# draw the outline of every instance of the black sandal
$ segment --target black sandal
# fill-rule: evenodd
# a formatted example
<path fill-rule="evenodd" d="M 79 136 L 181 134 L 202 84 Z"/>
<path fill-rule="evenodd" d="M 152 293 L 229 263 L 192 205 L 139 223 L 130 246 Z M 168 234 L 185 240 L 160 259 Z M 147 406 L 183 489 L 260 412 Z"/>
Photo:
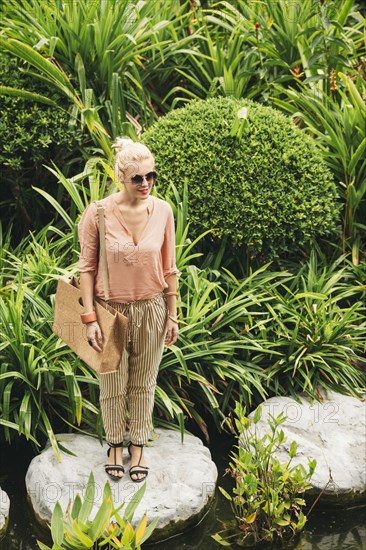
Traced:
<path fill-rule="evenodd" d="M 114 450 L 114 464 L 105 464 L 105 472 L 114 480 L 118 480 L 122 479 L 123 476 L 117 476 L 111 473 L 112 470 L 116 470 L 125 473 L 125 469 L 124 469 L 123 465 L 117 464 L 116 461 L 116 448 L 123 447 L 123 442 L 119 443 L 111 443 L 107 442 L 110 448 L 109 448 L 107 452 L 107 456 L 109 457 L 111 448 L 115 449 Z"/>
<path fill-rule="evenodd" d="M 148 467 L 140 465 L 140 461 L 142 456 L 142 449 L 145 446 L 142 444 L 137 444 L 130 442 L 128 445 L 128 451 L 130 456 L 132 456 L 131 453 L 130 449 L 131 445 L 142 448 L 141 450 L 140 457 L 137 465 L 131 466 L 128 472 L 132 481 L 137 483 L 141 482 L 145 480 L 148 474 L 147 470 L 149 469 Z M 140 478 L 134 479 L 131 476 L 135 474 L 142 474 L 145 476 Z M 136 467 L 140 467 L 140 469 L 138 469 L 131 471 L 132 468 L 138 468 Z"/>

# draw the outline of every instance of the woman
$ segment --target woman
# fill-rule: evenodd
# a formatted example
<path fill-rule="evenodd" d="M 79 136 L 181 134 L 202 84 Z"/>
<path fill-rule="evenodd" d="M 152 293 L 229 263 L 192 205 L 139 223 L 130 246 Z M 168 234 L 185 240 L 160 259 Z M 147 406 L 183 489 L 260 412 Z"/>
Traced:
<path fill-rule="evenodd" d="M 118 138 L 114 146 L 116 150 L 115 171 L 117 180 L 122 183 L 121 190 L 99 201 L 104 207 L 107 259 L 111 306 L 128 316 L 128 344 L 122 355 L 120 366 L 117 372 L 100 375 L 100 403 L 106 438 L 109 445 L 107 462 L 104 469 L 112 479 L 119 479 L 124 475 L 123 458 L 123 443 L 126 427 L 126 399 L 128 402 L 130 442 L 127 449 L 131 457 L 130 478 L 135 482 L 141 482 L 147 477 L 148 471 L 144 458 L 143 448 L 149 437 L 157 374 L 163 351 L 164 344 L 168 346 L 176 342 L 178 335 L 176 304 L 178 272 L 175 261 L 175 234 L 173 213 L 168 203 L 151 195 L 151 190 L 156 177 L 154 158 L 147 147 L 128 138 Z M 93 308 L 93 297 L 104 298 L 102 272 L 98 265 L 98 252 L 99 240 L 97 206 L 93 202 L 85 209 L 78 226 L 78 232 L 81 250 L 79 263 L 80 285 L 85 310 L 81 320 L 86 323 L 87 337 L 91 346 L 100 353 L 103 347 L 103 336 Z"/>

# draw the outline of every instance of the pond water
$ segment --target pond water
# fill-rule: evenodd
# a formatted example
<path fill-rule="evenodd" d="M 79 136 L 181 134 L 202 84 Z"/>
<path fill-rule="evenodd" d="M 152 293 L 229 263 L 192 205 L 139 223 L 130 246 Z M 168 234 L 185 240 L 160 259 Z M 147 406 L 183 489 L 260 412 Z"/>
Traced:
<path fill-rule="evenodd" d="M 29 463 L 32 458 L 31 448 L 22 446 L 16 450 L 15 447 L 3 447 L 1 455 L 0 472 L 0 486 L 8 493 L 11 503 L 9 528 L 6 536 L 0 542 L 0 550 L 39 550 L 37 543 L 37 538 L 50 546 L 52 542 L 48 534 L 38 527 L 27 504 L 24 478 Z M 321 499 L 309 517 L 308 522 L 302 534 L 296 541 L 286 545 L 286 550 L 366 550 L 366 505 L 347 510 L 321 509 Z M 215 550 L 223 547 L 214 541 L 210 536 L 223 528 L 221 522 L 231 519 L 231 510 L 228 502 L 218 490 L 216 498 L 207 514 L 196 527 L 183 534 L 155 544 L 146 544 L 142 547 L 147 550 Z M 220 435 L 216 443 L 210 446 L 211 453 L 219 471 L 218 485 L 228 489 L 230 485 L 230 477 L 223 475 L 228 463 L 228 458 L 231 447 L 236 442 L 230 437 Z"/>

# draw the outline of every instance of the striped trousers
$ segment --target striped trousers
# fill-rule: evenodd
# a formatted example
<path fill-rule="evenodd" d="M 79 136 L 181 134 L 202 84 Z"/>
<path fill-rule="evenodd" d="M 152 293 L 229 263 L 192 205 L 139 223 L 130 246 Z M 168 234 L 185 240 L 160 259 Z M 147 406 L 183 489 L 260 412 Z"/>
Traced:
<path fill-rule="evenodd" d="M 163 351 L 166 332 L 167 306 L 165 297 L 162 293 L 148 300 L 141 300 L 128 303 L 109 302 L 111 306 L 128 317 L 128 344 L 123 351 L 119 368 L 117 372 L 99 375 L 100 389 L 100 404 L 106 439 L 109 443 L 118 443 L 123 441 L 128 423 L 130 439 L 133 443 L 144 444 L 148 441 L 152 425 L 152 416 L 156 381 Z"/>

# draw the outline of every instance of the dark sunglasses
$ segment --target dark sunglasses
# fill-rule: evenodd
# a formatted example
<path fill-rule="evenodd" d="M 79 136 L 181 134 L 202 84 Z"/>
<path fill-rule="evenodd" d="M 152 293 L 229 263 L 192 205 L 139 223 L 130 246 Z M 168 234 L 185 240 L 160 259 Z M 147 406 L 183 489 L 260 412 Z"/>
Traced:
<path fill-rule="evenodd" d="M 140 175 L 136 175 L 131 177 L 131 182 L 135 184 L 142 184 L 144 179 L 145 178 L 149 184 L 152 180 L 154 182 L 157 178 L 157 174 L 155 171 L 151 171 L 144 176 Z"/>

